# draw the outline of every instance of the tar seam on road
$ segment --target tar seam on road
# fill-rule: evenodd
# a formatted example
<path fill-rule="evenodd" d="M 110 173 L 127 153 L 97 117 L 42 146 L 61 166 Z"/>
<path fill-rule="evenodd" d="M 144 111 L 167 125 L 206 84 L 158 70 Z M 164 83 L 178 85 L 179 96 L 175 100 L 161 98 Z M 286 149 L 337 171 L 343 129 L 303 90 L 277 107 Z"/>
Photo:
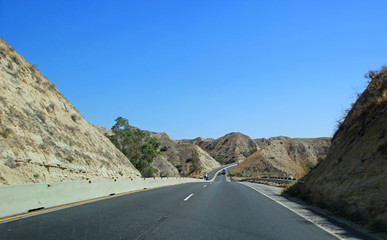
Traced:
<path fill-rule="evenodd" d="M 320 225 L 307 218 L 306 218 L 302 215 L 289 207 L 273 198 L 266 194 L 254 188 L 250 187 L 251 188 L 268 198 L 272 200 L 282 206 L 286 208 L 294 213 L 310 222 L 316 226 L 320 228 L 328 233 L 341 240 L 346 240 L 323 226 Z M 247 186 L 249 185 L 244 185 Z"/>
<path fill-rule="evenodd" d="M 187 197 L 183 200 L 185 201 L 190 200 L 188 199 L 194 195 L 193 193 L 191 194 Z"/>

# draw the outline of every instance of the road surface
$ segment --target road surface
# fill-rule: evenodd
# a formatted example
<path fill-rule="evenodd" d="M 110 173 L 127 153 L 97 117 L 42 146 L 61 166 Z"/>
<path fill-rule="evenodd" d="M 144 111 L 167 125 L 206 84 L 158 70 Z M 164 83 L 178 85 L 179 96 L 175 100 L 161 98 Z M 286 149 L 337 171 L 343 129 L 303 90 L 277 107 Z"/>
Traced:
<path fill-rule="evenodd" d="M 252 239 L 315 239 L 337 239 L 337 238 L 272 200 L 245 185 L 227 181 L 226 175 L 218 175 L 213 182 L 183 184 L 139 192 L 54 211 L 0 224 L 0 239 L 88 239 L 92 240 L 121 239 Z"/>

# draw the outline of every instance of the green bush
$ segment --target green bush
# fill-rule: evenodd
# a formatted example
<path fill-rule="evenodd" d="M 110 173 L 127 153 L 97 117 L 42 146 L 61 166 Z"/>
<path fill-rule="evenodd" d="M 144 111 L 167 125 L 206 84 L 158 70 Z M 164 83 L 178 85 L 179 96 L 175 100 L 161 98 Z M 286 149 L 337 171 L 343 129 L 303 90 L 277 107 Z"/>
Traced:
<path fill-rule="evenodd" d="M 136 168 L 139 170 L 143 177 L 152 177 L 157 170 L 150 166 L 150 164 L 153 160 L 159 153 L 157 149 L 159 148 L 160 142 L 156 139 L 150 136 L 143 131 L 137 128 L 131 127 L 127 119 L 119 117 L 115 120 L 117 122 L 112 128 L 114 134 L 108 137 L 111 141 L 131 162 L 134 166 Z"/>
<path fill-rule="evenodd" d="M 2 137 L 6 139 L 6 137 L 7 139 L 10 133 L 8 130 L 3 130 L 5 131 L 1 131 L 0 134 Z"/>
<path fill-rule="evenodd" d="M 283 190 L 283 193 L 285 193 L 289 195 L 289 196 L 296 197 L 300 197 L 301 192 L 300 185 L 302 183 L 296 182 L 291 182 L 293 183 L 289 183 Z"/>

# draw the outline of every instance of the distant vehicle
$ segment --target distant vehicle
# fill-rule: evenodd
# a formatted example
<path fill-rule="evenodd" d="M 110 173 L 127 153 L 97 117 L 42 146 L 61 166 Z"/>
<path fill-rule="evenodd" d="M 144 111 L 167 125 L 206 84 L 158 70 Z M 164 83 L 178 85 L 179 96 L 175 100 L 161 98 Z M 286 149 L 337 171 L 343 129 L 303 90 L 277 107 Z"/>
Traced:
<path fill-rule="evenodd" d="M 209 180 L 209 177 L 207 173 L 204 175 L 204 179 L 206 180 Z"/>
<path fill-rule="evenodd" d="M 199 179 L 203 179 L 204 177 L 202 174 L 199 178 Z"/>
<path fill-rule="evenodd" d="M 221 174 L 225 175 L 226 174 L 226 170 L 224 168 L 221 172 Z"/>

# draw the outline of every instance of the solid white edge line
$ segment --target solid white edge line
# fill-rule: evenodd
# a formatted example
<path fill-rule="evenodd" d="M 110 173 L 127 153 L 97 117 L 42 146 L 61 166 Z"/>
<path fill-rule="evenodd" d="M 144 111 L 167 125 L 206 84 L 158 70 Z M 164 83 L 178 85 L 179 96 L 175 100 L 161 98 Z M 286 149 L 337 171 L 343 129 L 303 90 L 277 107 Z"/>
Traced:
<path fill-rule="evenodd" d="M 194 193 L 191 194 L 187 197 L 183 200 L 186 201 L 195 194 L 192 194 Z"/>
<path fill-rule="evenodd" d="M 340 236 L 328 229 L 323 226 L 320 225 L 305 217 L 299 213 L 282 203 L 264 193 L 254 188 L 247 185 L 244 186 L 247 186 L 258 192 L 268 198 L 272 200 L 282 206 L 286 208 L 296 214 L 310 222 L 316 226 L 320 228 L 328 233 L 341 240 L 345 240 L 345 238 L 340 237 Z"/>

